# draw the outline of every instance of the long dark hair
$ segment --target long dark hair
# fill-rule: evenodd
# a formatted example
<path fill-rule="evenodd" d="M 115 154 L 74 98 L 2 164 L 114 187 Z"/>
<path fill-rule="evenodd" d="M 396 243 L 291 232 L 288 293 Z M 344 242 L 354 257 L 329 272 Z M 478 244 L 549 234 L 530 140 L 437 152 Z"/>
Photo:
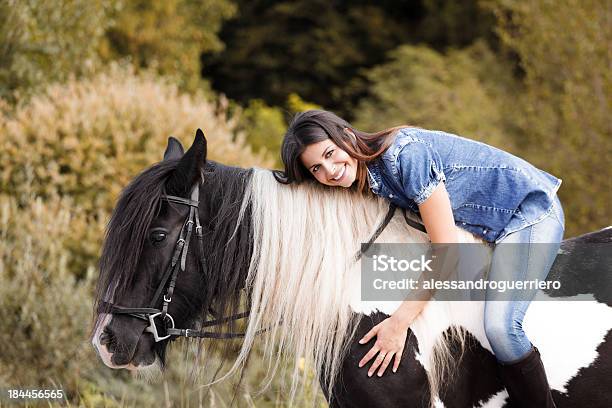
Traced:
<path fill-rule="evenodd" d="M 306 169 L 300 159 L 300 155 L 304 152 L 307 146 L 330 138 L 334 143 L 358 161 L 355 186 L 357 190 L 363 192 L 368 184 L 366 163 L 377 158 L 390 146 L 394 139 L 396 130 L 407 126 L 401 126 L 390 128 L 374 133 L 369 133 L 354 129 L 350 123 L 331 112 L 323 110 L 309 110 L 295 114 L 284 137 L 281 149 L 281 157 L 285 168 L 284 172 L 278 171 L 274 173 L 277 181 L 285 184 L 298 183 L 315 177 Z"/>

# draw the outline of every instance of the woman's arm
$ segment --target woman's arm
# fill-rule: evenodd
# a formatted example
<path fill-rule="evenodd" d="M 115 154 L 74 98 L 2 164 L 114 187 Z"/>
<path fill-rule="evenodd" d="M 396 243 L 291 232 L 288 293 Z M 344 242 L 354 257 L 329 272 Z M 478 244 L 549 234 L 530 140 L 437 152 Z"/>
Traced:
<path fill-rule="evenodd" d="M 429 198 L 424 201 L 419 207 L 419 211 L 430 239 L 433 244 L 442 243 L 457 243 L 457 231 L 455 225 L 449 196 L 443 182 L 440 182 Z"/>
<path fill-rule="evenodd" d="M 430 294 L 426 291 L 422 291 L 415 297 L 422 300 L 406 300 L 400 306 L 390 317 L 374 327 L 359 341 L 364 344 L 377 335 L 377 340 L 375 344 L 359 363 L 360 368 L 364 365 L 378 353 L 379 355 L 370 368 L 367 375 L 371 376 L 378 368 L 378 376 L 382 376 L 394 356 L 393 373 L 397 370 L 401 359 L 408 329 L 410 325 L 421 312 L 428 301 Z M 419 206 L 419 210 L 432 244 L 447 243 L 456 243 L 458 238 L 449 197 L 443 182 L 440 182 L 431 195 Z"/>
<path fill-rule="evenodd" d="M 419 207 L 420 214 L 432 244 L 451 244 L 456 243 L 458 238 L 449 197 L 443 182 L 441 182 L 435 189 L 429 198 L 424 201 Z M 407 327 L 415 319 L 425 306 L 429 298 L 428 293 L 424 292 L 411 298 L 424 299 L 415 301 L 408 300 L 403 302 L 393 315 Z"/>

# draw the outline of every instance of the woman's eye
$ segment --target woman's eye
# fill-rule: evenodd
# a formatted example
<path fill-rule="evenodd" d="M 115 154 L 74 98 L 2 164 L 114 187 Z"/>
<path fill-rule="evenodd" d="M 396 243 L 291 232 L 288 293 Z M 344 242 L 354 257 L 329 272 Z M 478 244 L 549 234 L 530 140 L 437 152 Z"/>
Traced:
<path fill-rule="evenodd" d="M 334 149 L 331 150 L 327 152 L 325 157 L 327 158 L 331 157 L 331 156 L 334 151 Z"/>
<path fill-rule="evenodd" d="M 316 165 L 315 167 L 314 165 L 312 172 L 314 173 L 319 169 L 320 165 Z"/>
<path fill-rule="evenodd" d="M 166 238 L 167 234 L 165 232 L 161 231 L 153 231 L 150 236 L 150 240 L 154 243 L 159 243 L 163 242 Z"/>

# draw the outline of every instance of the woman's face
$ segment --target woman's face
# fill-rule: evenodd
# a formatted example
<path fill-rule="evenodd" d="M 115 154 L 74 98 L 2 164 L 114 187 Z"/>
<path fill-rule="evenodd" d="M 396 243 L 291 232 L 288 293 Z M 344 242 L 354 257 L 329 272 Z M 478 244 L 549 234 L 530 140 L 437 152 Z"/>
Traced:
<path fill-rule="evenodd" d="M 330 186 L 350 187 L 356 178 L 358 160 L 350 156 L 343 150 L 338 147 L 330 138 L 323 141 L 308 145 L 300 157 L 303 164 L 313 175 L 320 183 Z"/>

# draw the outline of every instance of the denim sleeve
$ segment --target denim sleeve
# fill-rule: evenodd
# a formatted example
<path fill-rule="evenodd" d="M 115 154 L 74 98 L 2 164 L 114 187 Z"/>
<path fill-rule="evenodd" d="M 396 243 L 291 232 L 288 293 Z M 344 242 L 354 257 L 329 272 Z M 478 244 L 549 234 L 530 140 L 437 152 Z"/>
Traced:
<path fill-rule="evenodd" d="M 401 184 L 407 197 L 412 200 L 418 205 L 424 202 L 433 192 L 440 182 L 446 180 L 443 170 L 442 162 L 439 153 L 424 142 L 416 141 L 407 144 L 402 147 L 397 156 L 397 167 Z"/>

